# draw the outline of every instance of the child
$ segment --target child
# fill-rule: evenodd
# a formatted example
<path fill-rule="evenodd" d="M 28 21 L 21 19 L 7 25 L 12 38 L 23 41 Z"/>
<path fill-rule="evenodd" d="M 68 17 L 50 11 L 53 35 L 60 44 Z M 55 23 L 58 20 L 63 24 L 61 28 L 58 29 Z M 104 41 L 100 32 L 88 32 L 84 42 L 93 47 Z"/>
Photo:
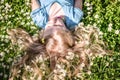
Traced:
<path fill-rule="evenodd" d="M 41 29 L 45 29 L 49 26 L 56 25 L 61 25 L 65 27 L 67 27 L 67 29 L 73 29 L 80 21 L 82 19 L 83 13 L 81 10 L 82 10 L 82 0 L 33 0 L 31 1 L 32 3 L 31 5 L 32 9 L 31 16 L 34 22 L 37 26 L 43 28 Z"/>
<path fill-rule="evenodd" d="M 74 42 L 73 38 L 70 32 L 70 30 L 73 30 L 78 23 L 79 23 L 83 16 L 82 7 L 82 0 L 33 0 L 31 1 L 32 3 L 31 5 L 32 9 L 31 16 L 33 20 L 33 21 L 36 25 L 44 30 L 43 37 L 46 41 L 46 50 L 50 57 L 50 66 L 52 70 L 54 69 L 56 61 L 56 57 L 59 58 L 57 57 L 65 56 L 69 47 L 73 46 Z"/>

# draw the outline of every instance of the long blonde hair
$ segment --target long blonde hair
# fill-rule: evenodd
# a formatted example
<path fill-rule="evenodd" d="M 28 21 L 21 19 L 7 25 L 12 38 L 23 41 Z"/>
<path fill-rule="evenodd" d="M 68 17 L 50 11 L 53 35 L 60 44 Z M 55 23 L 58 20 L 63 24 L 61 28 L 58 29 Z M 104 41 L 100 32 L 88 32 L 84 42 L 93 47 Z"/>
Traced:
<path fill-rule="evenodd" d="M 92 60 L 97 56 L 102 56 L 106 54 L 107 53 L 105 49 L 106 47 L 101 37 L 103 36 L 101 34 L 99 28 L 96 27 L 92 25 L 87 26 L 83 25 L 79 25 L 76 29 L 75 27 L 75 31 L 72 33 L 68 30 L 67 29 L 65 30 L 59 27 L 48 29 L 50 30 L 43 31 L 39 31 L 40 35 L 37 37 L 40 37 L 36 40 L 32 40 L 34 39 L 25 31 L 21 29 L 12 29 L 9 33 L 10 36 L 14 36 L 14 37 L 11 38 L 15 39 L 17 35 L 17 39 L 23 39 L 23 43 L 26 48 L 25 49 L 26 54 L 25 55 L 17 64 L 18 65 L 13 66 L 11 70 L 11 79 L 15 77 L 14 76 L 18 73 L 14 72 L 19 70 L 19 66 L 29 62 L 31 63 L 31 59 L 32 61 L 37 55 L 41 55 L 42 54 L 48 57 L 49 55 L 50 62 L 50 66 L 51 70 L 56 69 L 55 67 L 56 63 L 58 65 L 56 62 L 59 57 L 61 57 L 65 59 L 64 62 L 66 62 L 68 66 L 67 67 L 73 66 L 76 68 L 72 69 L 75 71 L 70 71 L 72 70 L 68 69 L 68 72 L 70 72 L 71 76 L 74 76 L 81 72 L 81 70 L 85 67 L 90 68 L 91 63 L 92 65 Z M 74 59 L 74 55 L 78 55 L 79 60 L 77 61 L 77 65 L 75 65 L 71 64 L 69 60 Z M 37 72 L 40 76 L 40 77 L 44 75 L 39 72 L 42 72 L 38 70 L 40 70 L 35 62 L 34 63 L 32 62 Z M 52 76 L 56 75 L 58 75 L 54 73 Z M 23 36 L 20 34 L 26 34 Z M 23 37 L 25 36 L 29 36 L 27 37 Z M 18 42 L 19 44 L 19 40 L 17 40 Z M 28 39 L 30 40 L 27 40 Z"/>

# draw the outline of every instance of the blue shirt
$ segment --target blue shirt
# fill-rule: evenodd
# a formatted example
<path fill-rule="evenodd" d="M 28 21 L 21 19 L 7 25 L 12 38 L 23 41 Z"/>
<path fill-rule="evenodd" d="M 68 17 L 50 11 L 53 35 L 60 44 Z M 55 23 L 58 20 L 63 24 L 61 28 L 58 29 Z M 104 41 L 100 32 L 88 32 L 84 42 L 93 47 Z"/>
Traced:
<path fill-rule="evenodd" d="M 33 21 L 37 26 L 43 28 L 44 29 L 46 24 L 47 24 L 49 16 L 49 13 L 48 15 L 51 5 L 55 2 L 56 2 L 61 5 L 62 8 L 64 12 L 65 16 L 65 24 L 68 29 L 72 29 L 73 28 L 79 23 L 83 16 L 83 11 L 82 11 L 78 8 L 74 7 L 74 0 L 39 0 L 39 2 L 41 6 L 41 7 L 32 11 L 31 14 L 30 14 Z"/>

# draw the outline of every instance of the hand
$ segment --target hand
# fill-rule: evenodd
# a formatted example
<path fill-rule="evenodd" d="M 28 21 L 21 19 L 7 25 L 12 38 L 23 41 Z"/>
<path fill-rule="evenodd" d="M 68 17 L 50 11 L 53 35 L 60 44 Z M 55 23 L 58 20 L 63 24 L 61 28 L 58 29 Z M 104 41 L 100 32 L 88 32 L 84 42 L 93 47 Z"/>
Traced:
<path fill-rule="evenodd" d="M 39 4 L 38 0 L 31 0 L 31 5 L 32 11 L 36 9 L 40 8 L 40 4 Z"/>
<path fill-rule="evenodd" d="M 75 7 L 80 8 L 82 11 L 82 7 L 83 3 L 82 5 L 83 1 L 84 0 L 74 0 L 75 2 Z"/>

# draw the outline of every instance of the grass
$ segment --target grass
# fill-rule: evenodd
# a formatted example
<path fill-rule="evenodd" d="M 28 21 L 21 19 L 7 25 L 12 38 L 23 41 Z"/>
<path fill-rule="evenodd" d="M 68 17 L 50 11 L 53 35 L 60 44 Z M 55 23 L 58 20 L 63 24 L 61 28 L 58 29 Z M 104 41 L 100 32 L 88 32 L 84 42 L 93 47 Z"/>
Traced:
<path fill-rule="evenodd" d="M 110 55 L 107 55 L 103 57 L 97 57 L 94 59 L 90 71 L 92 72 L 87 73 L 83 71 L 82 78 L 80 77 L 71 77 L 71 79 L 70 78 L 66 76 L 65 79 L 66 80 L 108 80 L 120 80 L 120 14 L 120 0 L 85 0 L 84 5 L 83 12 L 84 10 L 84 17 L 81 22 L 82 22 L 86 25 L 93 25 L 99 28 L 102 33 L 103 37 L 102 36 L 103 40 L 107 47 L 107 48 L 105 49 L 113 51 L 108 53 Z M 30 11 L 31 13 L 30 6 L 30 1 L 28 0 L 1 0 L 0 3 L 0 80 L 8 80 L 10 73 L 9 71 L 11 66 L 13 63 L 13 61 L 17 59 L 23 52 L 21 52 L 17 46 L 14 46 L 12 45 L 8 35 L 6 31 L 8 30 L 6 29 L 19 28 L 17 27 L 22 28 L 24 29 L 32 35 L 36 33 L 38 30 L 39 29 L 35 26 L 30 17 Z M 50 64 L 46 61 L 45 63 L 48 65 Z M 74 61 L 73 59 L 73 63 L 74 65 Z"/>

